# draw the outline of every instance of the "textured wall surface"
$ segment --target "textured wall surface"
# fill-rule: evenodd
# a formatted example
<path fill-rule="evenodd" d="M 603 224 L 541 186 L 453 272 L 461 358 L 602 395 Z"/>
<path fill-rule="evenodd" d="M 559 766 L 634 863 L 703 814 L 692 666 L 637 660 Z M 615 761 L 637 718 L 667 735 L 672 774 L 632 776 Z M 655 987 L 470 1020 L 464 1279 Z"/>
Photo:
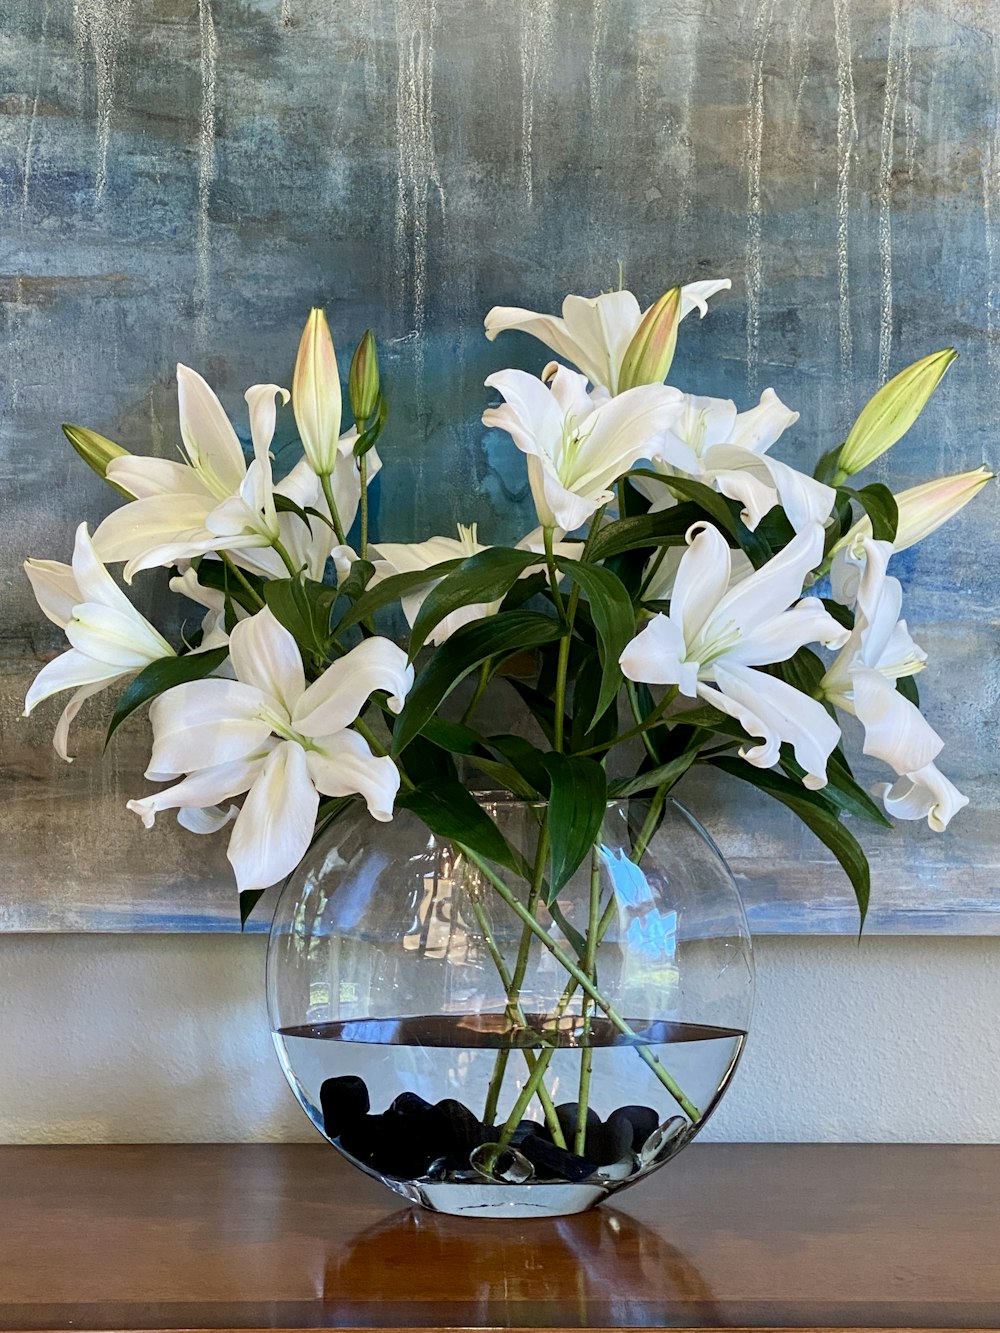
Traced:
<path fill-rule="evenodd" d="M 0 434 L 0 748 L 0 929 L 232 929 L 235 916 L 221 849 L 167 827 L 146 834 L 123 805 L 142 785 L 144 737 L 138 725 L 100 765 L 101 709 L 96 703 L 77 727 L 77 764 L 63 767 L 48 748 L 55 705 L 25 725 L 17 717 L 27 680 L 57 642 L 33 606 L 19 564 L 26 553 L 67 559 L 75 520 L 99 520 L 110 500 L 59 437 L 60 420 L 84 421 L 141 452 L 175 449 L 172 365 L 181 358 L 205 372 L 239 421 L 248 382 L 287 379 L 298 329 L 310 304 L 327 303 L 344 347 L 370 323 L 381 332 L 393 406 L 378 502 L 379 531 L 398 540 L 423 537 L 476 517 L 486 540 L 516 539 L 530 524 L 521 459 L 479 426 L 485 374 L 506 363 L 540 366 L 539 349 L 518 337 L 492 347 L 481 338 L 481 314 L 496 301 L 553 308 L 566 291 L 592 293 L 624 280 L 647 300 L 676 280 L 731 274 L 735 289 L 700 327 L 686 326 L 674 382 L 748 403 L 767 384 L 803 414 L 782 453 L 803 465 L 841 439 L 855 411 L 890 370 L 946 343 L 964 353 L 913 436 L 891 456 L 894 486 L 992 461 L 1000 386 L 1000 170 L 998 0 L 457 0 L 5 0 L 0 38 L 0 283 L 5 349 Z M 936 540 L 898 560 L 911 589 L 908 618 L 933 661 L 922 694 L 948 745 L 943 765 L 974 803 L 940 840 L 916 828 L 874 839 L 876 930 L 997 930 L 998 581 L 994 559 L 999 504 L 995 489 Z M 772 811 L 695 789 L 690 797 L 746 879 L 757 930 L 855 930 L 851 896 L 807 833 Z M 153 605 L 160 595 L 151 575 L 142 594 Z"/>
<path fill-rule="evenodd" d="M 285 1084 L 274 1055 L 263 1007 L 263 942 L 250 938 L 38 935 L 0 940 L 0 1142 L 181 1141 L 316 1139 L 314 1132 Z M 858 947 L 852 940 L 762 939 L 758 945 L 758 1004 L 745 1058 L 704 1136 L 721 1140 L 994 1142 L 1000 1140 L 1000 1105 L 995 1090 L 1000 1044 L 995 1017 L 1000 1005 L 1000 940 L 871 938 Z"/>

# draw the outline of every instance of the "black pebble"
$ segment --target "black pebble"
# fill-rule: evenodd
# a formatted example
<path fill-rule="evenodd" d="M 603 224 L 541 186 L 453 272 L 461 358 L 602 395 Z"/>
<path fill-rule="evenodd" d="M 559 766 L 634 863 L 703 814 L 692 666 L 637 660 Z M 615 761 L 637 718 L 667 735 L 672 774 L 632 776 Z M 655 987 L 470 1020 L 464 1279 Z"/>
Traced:
<path fill-rule="evenodd" d="M 331 1138 L 337 1138 L 349 1127 L 367 1115 L 370 1109 L 370 1100 L 366 1084 L 361 1077 L 350 1075 L 327 1078 L 321 1086 L 319 1095 L 326 1135 Z"/>
<path fill-rule="evenodd" d="M 659 1126 L 659 1115 L 652 1107 L 638 1105 L 628 1105 L 617 1109 L 607 1118 L 606 1129 L 616 1126 L 615 1133 L 621 1132 L 616 1128 L 624 1123 L 631 1127 L 632 1135 L 630 1146 L 632 1150 L 638 1152 L 649 1137 Z"/>
<path fill-rule="evenodd" d="M 433 1105 L 415 1093 L 407 1091 L 398 1095 L 391 1104 L 389 1111 L 402 1114 L 416 1114 L 431 1110 Z"/>
<path fill-rule="evenodd" d="M 536 1169 L 569 1182 L 574 1183 L 584 1180 L 593 1174 L 597 1168 L 595 1163 L 558 1147 L 538 1134 L 529 1134 L 522 1139 L 518 1146 L 520 1151 L 532 1164 Z"/>
<path fill-rule="evenodd" d="M 586 1157 L 600 1166 L 607 1166 L 619 1161 L 632 1150 L 633 1140 L 633 1126 L 624 1116 L 616 1120 L 613 1114 L 606 1123 L 588 1129 L 586 1140 Z"/>
<path fill-rule="evenodd" d="M 532 1120 L 522 1119 L 515 1129 L 510 1141 L 513 1146 L 519 1146 L 527 1136 L 538 1136 L 547 1137 L 546 1127 L 538 1122 Z"/>
<path fill-rule="evenodd" d="M 555 1114 L 568 1144 L 575 1137 L 578 1115 L 578 1102 L 562 1103 L 555 1107 Z M 588 1107 L 586 1119 L 587 1134 L 601 1125 L 600 1118 L 592 1107 Z"/>
<path fill-rule="evenodd" d="M 442 1154 L 447 1156 L 456 1169 L 467 1169 L 469 1162 L 469 1154 L 481 1144 L 492 1140 L 493 1130 L 481 1121 L 462 1103 L 454 1099 L 446 1099 L 437 1103 L 433 1110 L 445 1126 L 446 1144 Z"/>

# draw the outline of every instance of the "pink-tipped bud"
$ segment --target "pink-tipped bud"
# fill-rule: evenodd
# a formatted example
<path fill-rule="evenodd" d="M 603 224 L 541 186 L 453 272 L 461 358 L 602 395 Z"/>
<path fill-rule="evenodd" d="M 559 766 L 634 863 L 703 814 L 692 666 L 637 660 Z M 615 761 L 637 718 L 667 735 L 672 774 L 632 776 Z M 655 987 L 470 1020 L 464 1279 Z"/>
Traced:
<path fill-rule="evenodd" d="M 678 326 L 681 318 L 682 294 L 680 287 L 673 287 L 647 310 L 626 351 L 619 372 L 617 388 L 618 393 L 640 385 L 663 383 L 671 367 L 676 347 Z"/>

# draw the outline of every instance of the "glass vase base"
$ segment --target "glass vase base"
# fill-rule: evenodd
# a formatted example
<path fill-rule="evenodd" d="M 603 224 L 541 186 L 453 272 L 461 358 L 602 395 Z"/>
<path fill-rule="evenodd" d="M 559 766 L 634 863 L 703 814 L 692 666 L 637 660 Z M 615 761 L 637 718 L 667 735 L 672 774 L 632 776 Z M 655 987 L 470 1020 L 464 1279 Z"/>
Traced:
<path fill-rule="evenodd" d="M 409 1201 L 435 1212 L 452 1216 L 524 1219 L 568 1216 L 586 1211 L 602 1201 L 610 1192 L 603 1185 L 585 1182 L 576 1183 L 546 1182 L 507 1185 L 496 1183 L 410 1182 L 383 1180 L 391 1189 Z"/>

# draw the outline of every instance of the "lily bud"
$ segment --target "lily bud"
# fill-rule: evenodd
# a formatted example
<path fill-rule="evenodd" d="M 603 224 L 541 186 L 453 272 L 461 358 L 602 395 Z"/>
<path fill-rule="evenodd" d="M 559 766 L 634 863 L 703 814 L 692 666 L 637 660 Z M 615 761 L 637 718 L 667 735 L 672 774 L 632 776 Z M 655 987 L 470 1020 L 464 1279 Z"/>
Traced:
<path fill-rule="evenodd" d="M 618 377 L 617 392 L 621 392 L 640 385 L 663 383 L 670 369 L 675 353 L 678 327 L 681 317 L 682 295 L 681 289 L 678 285 L 665 293 L 645 314 L 624 355 Z"/>
<path fill-rule="evenodd" d="M 377 407 L 380 389 L 380 376 L 377 350 L 374 335 L 370 329 L 364 334 L 356 349 L 351 362 L 348 383 L 350 401 L 355 420 L 359 424 L 359 428 L 373 416 Z"/>
<path fill-rule="evenodd" d="M 76 452 L 95 472 L 125 498 L 129 500 L 134 499 L 133 495 L 107 478 L 107 466 L 113 459 L 128 455 L 128 451 L 109 439 L 87 428 L 70 424 L 62 424 L 62 431 Z"/>
<path fill-rule="evenodd" d="M 958 354 L 950 347 L 930 355 L 912 364 L 888 382 L 875 394 L 862 411 L 839 451 L 837 484 L 860 471 L 893 446 L 914 423 L 947 369 Z"/>
<path fill-rule="evenodd" d="M 995 475 L 986 468 L 981 467 L 970 471 L 941 478 L 906 490 L 896 496 L 899 518 L 894 550 L 900 551 L 921 541 L 961 510 Z"/>
<path fill-rule="evenodd" d="M 293 409 L 305 455 L 313 471 L 319 476 L 330 475 L 336 465 L 342 413 L 342 398 L 338 367 L 332 338 L 324 311 L 313 307 L 301 338 L 293 376 L 292 391 Z"/>

